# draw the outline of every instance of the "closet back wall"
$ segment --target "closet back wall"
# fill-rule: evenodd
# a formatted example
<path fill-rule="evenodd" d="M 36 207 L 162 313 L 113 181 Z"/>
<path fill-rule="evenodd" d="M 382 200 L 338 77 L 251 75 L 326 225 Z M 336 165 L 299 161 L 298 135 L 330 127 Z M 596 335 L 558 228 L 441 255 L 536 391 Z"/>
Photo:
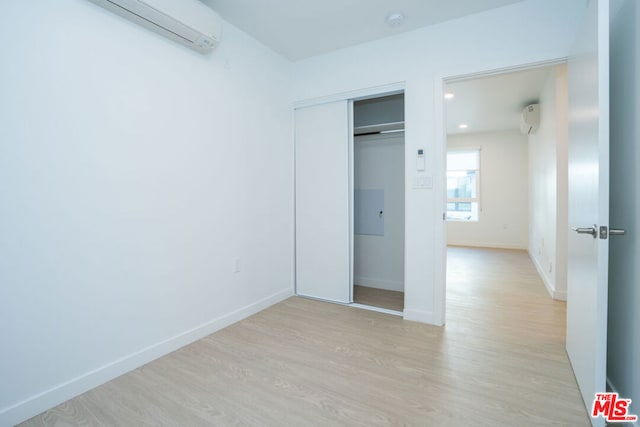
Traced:
<path fill-rule="evenodd" d="M 383 289 L 404 291 L 404 132 L 399 133 L 355 136 L 354 155 L 354 189 L 376 189 L 384 191 L 384 236 L 354 234 L 354 284 Z"/>
<path fill-rule="evenodd" d="M 391 123 L 404 121 L 404 94 L 397 94 L 358 101 L 354 103 L 354 127 L 375 125 Z"/>

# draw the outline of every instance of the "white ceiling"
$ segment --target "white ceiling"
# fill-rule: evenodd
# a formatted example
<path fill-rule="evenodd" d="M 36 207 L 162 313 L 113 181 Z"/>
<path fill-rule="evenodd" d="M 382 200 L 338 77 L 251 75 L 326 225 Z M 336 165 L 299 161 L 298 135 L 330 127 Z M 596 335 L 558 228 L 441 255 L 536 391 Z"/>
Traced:
<path fill-rule="evenodd" d="M 453 92 L 455 97 L 449 100 L 444 100 L 447 134 L 454 134 L 519 129 L 521 111 L 525 106 L 538 101 L 552 67 L 542 67 L 533 69 L 448 83 L 445 90 Z M 466 123 L 469 127 L 464 130 L 459 129 L 460 123 Z"/>
<path fill-rule="evenodd" d="M 419 28 L 519 2 L 524 0 L 324 0 L 318 1 L 294 0 L 200 0 L 216 11 L 226 20 L 290 60 L 298 60 Z M 455 93 L 455 98 L 444 103 L 448 134 L 519 129 L 520 114 L 525 105 L 538 100 L 550 68 L 548 67 L 448 83 L 448 89 Z M 405 17 L 403 24 L 392 28 L 385 22 L 388 15 L 400 11 Z M 466 123 L 470 126 L 465 131 L 458 128 L 459 123 Z"/>
<path fill-rule="evenodd" d="M 290 60 L 297 60 L 385 37 L 518 2 L 524 0 L 322 0 L 316 1 L 298 0 L 201 0 L 215 10 L 226 20 Z M 391 29 L 385 21 L 389 13 L 400 12 L 404 14 L 405 20 L 402 25 Z"/>

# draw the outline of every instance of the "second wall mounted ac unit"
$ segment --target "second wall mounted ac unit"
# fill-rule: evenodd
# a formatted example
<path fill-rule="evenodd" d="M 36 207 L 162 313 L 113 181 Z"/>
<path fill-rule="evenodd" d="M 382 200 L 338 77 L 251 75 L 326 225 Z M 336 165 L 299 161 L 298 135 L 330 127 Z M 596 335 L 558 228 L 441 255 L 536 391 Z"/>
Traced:
<path fill-rule="evenodd" d="M 536 132 L 540 124 L 540 108 L 539 104 L 530 104 L 524 108 L 521 115 L 520 126 L 521 132 L 526 135 L 532 134 Z"/>

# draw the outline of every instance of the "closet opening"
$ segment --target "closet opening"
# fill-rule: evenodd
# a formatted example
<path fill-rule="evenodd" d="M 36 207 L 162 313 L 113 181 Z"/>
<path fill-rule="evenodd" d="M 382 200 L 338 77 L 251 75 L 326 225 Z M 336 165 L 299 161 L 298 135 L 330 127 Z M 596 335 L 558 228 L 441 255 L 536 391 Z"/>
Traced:
<path fill-rule="evenodd" d="M 352 305 L 402 315 L 404 308 L 404 247 L 405 225 L 405 167 L 404 124 L 404 93 L 389 95 L 353 101 L 353 124 L 354 134 L 352 152 L 352 198 L 353 202 L 352 243 Z"/>

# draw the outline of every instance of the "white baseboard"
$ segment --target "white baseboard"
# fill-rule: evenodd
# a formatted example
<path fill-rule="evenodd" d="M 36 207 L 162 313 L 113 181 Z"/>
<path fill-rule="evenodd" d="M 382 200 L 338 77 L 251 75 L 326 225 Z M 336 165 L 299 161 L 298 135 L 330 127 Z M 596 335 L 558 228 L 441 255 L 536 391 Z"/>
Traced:
<path fill-rule="evenodd" d="M 559 291 L 555 290 L 552 295 L 552 298 L 556 300 L 563 301 L 567 301 L 567 292 L 565 291 Z"/>
<path fill-rule="evenodd" d="M 556 300 L 567 301 L 567 296 L 566 291 L 559 291 L 555 289 L 555 288 L 543 267 L 540 264 L 537 258 L 532 255 L 531 252 L 527 251 L 528 254 L 533 263 L 547 290 L 551 297 Z"/>
<path fill-rule="evenodd" d="M 550 280 L 547 276 L 546 272 L 542 266 L 537 258 L 532 255 L 530 251 L 527 251 L 530 259 L 531 259 L 548 292 L 552 298 L 554 297 L 555 289 Z"/>
<path fill-rule="evenodd" d="M 366 277 L 358 276 L 354 276 L 354 284 L 379 289 L 397 291 L 404 292 L 404 283 L 400 281 L 394 281 L 382 279 Z"/>
<path fill-rule="evenodd" d="M 486 242 L 476 242 L 460 241 L 448 240 L 447 243 L 448 246 L 454 246 L 471 247 L 480 248 L 503 249 L 527 250 L 526 246 L 519 245 L 498 243 Z"/>
<path fill-rule="evenodd" d="M 431 312 L 424 311 L 412 309 L 408 309 L 404 308 L 403 315 L 404 320 L 414 321 L 427 324 L 438 326 L 443 326 L 441 319 L 437 318 L 435 314 Z"/>
<path fill-rule="evenodd" d="M 293 295 L 293 289 L 286 289 L 226 314 L 194 328 L 155 344 L 89 372 L 13 405 L 0 410 L 0 426 L 13 426 L 41 413 L 87 391 L 154 360 L 172 352 L 254 314 Z"/>

